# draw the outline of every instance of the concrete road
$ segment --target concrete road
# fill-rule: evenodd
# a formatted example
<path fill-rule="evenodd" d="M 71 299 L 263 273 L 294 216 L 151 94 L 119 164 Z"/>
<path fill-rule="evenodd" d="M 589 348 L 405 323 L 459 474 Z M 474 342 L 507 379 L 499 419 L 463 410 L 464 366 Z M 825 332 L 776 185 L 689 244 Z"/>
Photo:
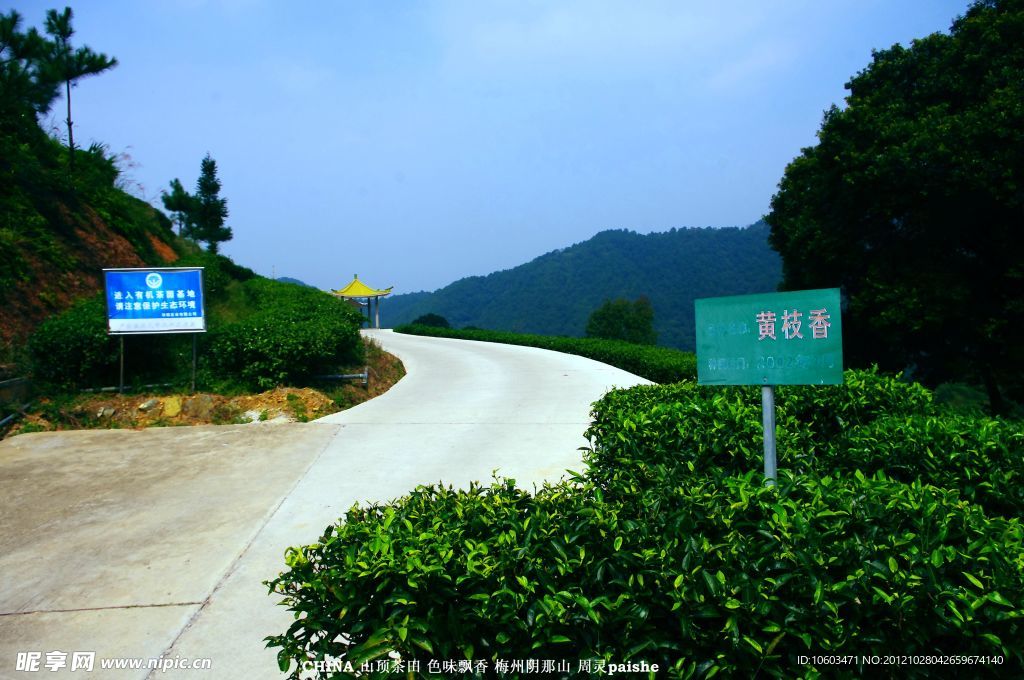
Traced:
<path fill-rule="evenodd" d="M 264 637 L 285 631 L 292 618 L 261 583 L 282 571 L 286 546 L 314 542 L 325 528 L 356 502 L 384 501 L 401 496 L 419 484 L 440 482 L 463 486 L 474 480 L 487 481 L 495 471 L 527 488 L 581 467 L 580 452 L 591 403 L 612 387 L 646 382 L 615 368 L 578 357 L 529 348 L 398 335 L 385 331 L 368 331 L 406 364 L 408 375 L 386 394 L 352 409 L 310 423 L 27 434 L 0 442 L 0 679 L 68 675 L 95 678 L 279 678 L 274 652 L 264 648 Z M 209 659 L 209 670 L 144 668 L 157 657 L 163 665 Z M 80 663 L 93 653 L 93 671 L 71 670 L 77 654 Z M 103 664 L 122 663 L 122 669 L 103 669 Z"/>

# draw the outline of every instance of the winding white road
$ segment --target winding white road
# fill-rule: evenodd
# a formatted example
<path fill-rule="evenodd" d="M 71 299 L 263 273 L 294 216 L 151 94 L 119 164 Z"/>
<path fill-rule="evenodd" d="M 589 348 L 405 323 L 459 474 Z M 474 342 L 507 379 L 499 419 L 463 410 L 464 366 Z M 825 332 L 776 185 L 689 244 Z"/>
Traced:
<path fill-rule="evenodd" d="M 386 394 L 352 409 L 310 423 L 29 434 L 0 442 L 0 679 L 32 676 L 17 670 L 18 656 L 38 652 L 39 671 L 48 677 L 69 674 L 73 652 L 96 652 L 92 678 L 279 678 L 273 651 L 264 648 L 263 637 L 285 631 L 292 617 L 261 584 L 283 569 L 284 548 L 313 541 L 355 502 L 380 502 L 401 496 L 419 484 L 489 482 L 493 471 L 527 488 L 561 477 L 567 469 L 579 469 L 591 404 L 609 389 L 647 382 L 626 372 L 583 358 L 531 348 L 399 335 L 386 331 L 366 331 L 404 361 L 408 375 Z M 211 660 L 211 670 L 101 670 L 103 659 Z M 46 666 L 47 652 L 63 652 L 69 666 L 52 673 Z"/>

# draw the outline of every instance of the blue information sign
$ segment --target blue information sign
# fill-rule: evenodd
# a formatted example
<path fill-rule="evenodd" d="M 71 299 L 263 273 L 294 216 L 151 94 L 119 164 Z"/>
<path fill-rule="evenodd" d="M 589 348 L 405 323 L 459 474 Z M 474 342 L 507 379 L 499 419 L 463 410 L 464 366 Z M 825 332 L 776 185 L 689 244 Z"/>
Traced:
<path fill-rule="evenodd" d="M 203 301 L 202 268 L 140 268 L 136 269 L 104 269 L 109 334 L 192 333 L 206 331 Z"/>

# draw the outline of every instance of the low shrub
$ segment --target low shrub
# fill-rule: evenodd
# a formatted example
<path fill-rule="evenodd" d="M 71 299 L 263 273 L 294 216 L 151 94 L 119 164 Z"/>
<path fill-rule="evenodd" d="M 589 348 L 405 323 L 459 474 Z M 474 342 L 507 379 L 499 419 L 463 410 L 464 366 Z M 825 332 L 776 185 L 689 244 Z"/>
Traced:
<path fill-rule="evenodd" d="M 433 313 L 429 313 L 419 317 L 412 322 L 413 325 L 420 325 L 441 328 L 450 328 L 450 323 L 443 316 Z"/>
<path fill-rule="evenodd" d="M 288 550 L 288 570 L 267 584 L 297 616 L 288 631 L 267 641 L 277 648 L 280 667 L 297 679 L 303 663 L 336 656 L 360 667 L 397 651 L 402 659 L 486 659 L 491 666 L 499 659 L 559 659 L 657 663 L 673 677 L 745 676 L 792 677 L 802 654 L 967 654 L 1008 656 L 1006 668 L 1019 669 L 1024 595 L 1022 529 L 1018 521 L 990 517 L 945 489 L 860 476 L 812 478 L 781 474 L 779 487 L 765 488 L 757 475 L 713 479 L 697 476 L 676 487 L 661 486 L 612 501 L 583 478 L 546 486 L 533 497 L 506 481 L 462 491 L 424 486 L 392 504 L 353 509 L 315 544 Z M 928 666 L 902 668 L 910 677 L 927 675 Z"/>
<path fill-rule="evenodd" d="M 696 378 L 696 357 L 691 353 L 668 348 L 636 344 L 615 340 L 536 335 L 497 331 L 464 329 L 459 330 L 420 325 L 408 325 L 395 328 L 396 332 L 417 335 L 471 340 L 537 347 L 581 356 L 606 363 L 657 383 L 667 383 Z"/>
<path fill-rule="evenodd" d="M 30 338 L 28 344 L 29 360 L 33 376 L 41 385 L 64 389 L 102 386 L 115 374 L 119 353 L 117 339 L 108 335 L 105 301 L 101 294 L 82 300 L 64 312 L 48 319 L 40 325 Z"/>
<path fill-rule="evenodd" d="M 212 376 L 234 380 L 248 388 L 268 389 L 276 386 L 301 384 L 319 373 L 331 372 L 340 365 L 359 363 L 362 347 L 359 334 L 361 319 L 358 312 L 343 302 L 318 290 L 262 279 L 250 279 L 242 285 L 258 311 L 236 322 L 224 324 L 211 330 L 205 344 L 204 361 Z"/>
<path fill-rule="evenodd" d="M 226 310 L 207 308 L 209 331 L 200 337 L 201 383 L 228 389 L 270 388 L 280 384 L 300 384 L 316 373 L 331 372 L 339 365 L 360 363 L 362 348 L 358 331 L 361 319 L 358 312 L 322 291 L 284 284 L 257 277 L 240 281 L 226 276 L 215 258 L 211 270 L 224 287 L 237 286 L 245 302 L 236 307 L 247 312 L 239 320 L 224 321 Z M 39 383 L 62 391 L 116 385 L 118 380 L 119 345 L 121 338 L 108 335 L 104 296 L 96 295 L 45 321 L 28 341 L 31 372 Z M 187 334 L 125 336 L 125 371 L 128 384 L 163 382 L 186 384 L 191 375 L 192 338 Z"/>
<path fill-rule="evenodd" d="M 169 334 L 122 336 L 108 336 L 105 300 L 101 294 L 81 301 L 64 312 L 45 321 L 30 338 L 28 344 L 30 371 L 40 386 L 51 391 L 75 391 L 80 389 L 117 386 L 119 378 L 120 344 L 124 343 L 125 380 L 132 384 L 172 383 L 187 384 L 191 374 L 192 339 L 187 335 Z"/>
<path fill-rule="evenodd" d="M 584 451 L 590 478 L 600 484 L 610 475 L 629 471 L 638 489 L 657 483 L 673 484 L 692 475 L 734 475 L 761 468 L 763 442 L 760 399 L 756 388 L 720 388 L 699 386 L 693 382 L 685 381 L 668 385 L 642 386 L 629 389 L 611 391 L 595 403 L 592 413 L 592 424 L 585 434 L 592 445 Z M 779 454 L 780 466 L 789 458 L 781 445 Z M 780 444 L 786 439 L 780 436 Z"/>
<path fill-rule="evenodd" d="M 1024 424 L 994 419 L 953 416 L 898 416 L 878 419 L 868 424 L 852 427 L 831 446 L 819 453 L 817 468 L 826 470 L 849 471 L 859 470 L 868 475 L 881 471 L 894 479 L 910 482 L 915 480 L 960 492 L 963 497 L 984 507 L 989 513 L 1015 517 L 1024 516 Z"/>
<path fill-rule="evenodd" d="M 785 386 L 776 388 L 776 404 L 785 413 L 810 426 L 819 441 L 831 439 L 853 425 L 865 424 L 882 416 L 895 417 L 933 414 L 935 410 L 931 391 L 919 384 L 901 380 L 896 376 L 883 374 L 875 367 L 870 369 L 857 369 L 844 371 L 844 384 L 824 386 L 803 385 L 799 386 Z"/>
<path fill-rule="evenodd" d="M 528 494 L 508 479 L 462 491 L 425 486 L 392 503 L 353 508 L 315 544 L 289 549 L 287 570 L 266 584 L 296 616 L 289 630 L 267 639 L 282 667 L 297 679 L 306 663 L 341 657 L 353 665 L 339 677 L 385 677 L 389 658 L 484 660 L 492 672 L 505 659 L 568 659 L 575 665 L 551 675 L 573 677 L 579 661 L 657 663 L 667 677 L 728 677 L 859 676 L 877 670 L 863 665 L 864 656 L 985 656 L 985 675 L 1019 678 L 1024 669 L 1024 528 L 1021 521 L 1022 428 L 1004 421 L 935 416 L 929 391 L 871 371 L 847 371 L 845 386 L 778 389 L 779 471 L 777 486 L 763 485 L 760 394 L 758 388 L 705 388 L 690 380 L 610 392 L 594 405 L 586 472 Z M 815 665 L 813 656 L 852 655 L 857 661 L 851 666 Z M 929 677 L 931 665 L 903 665 L 900 677 Z"/>
<path fill-rule="evenodd" d="M 761 395 L 758 387 L 706 387 L 687 380 L 671 385 L 646 386 L 611 391 L 594 404 L 591 426 L 586 434 L 591 444 L 585 455 L 597 476 L 626 460 L 642 463 L 633 469 L 640 479 L 663 479 L 670 483 L 679 475 L 703 474 L 740 475 L 763 466 L 763 441 Z M 871 424 L 880 418 L 925 416 L 933 412 L 930 393 L 920 385 L 905 383 L 871 370 L 850 369 L 844 372 L 844 384 L 837 386 L 789 386 L 777 388 L 776 412 L 777 464 L 795 471 L 829 474 L 837 441 L 849 428 Z M 653 475 L 643 472 L 647 467 L 668 466 L 674 473 Z M 843 470 L 859 469 L 854 461 Z M 884 468 L 868 468 L 868 473 Z"/>

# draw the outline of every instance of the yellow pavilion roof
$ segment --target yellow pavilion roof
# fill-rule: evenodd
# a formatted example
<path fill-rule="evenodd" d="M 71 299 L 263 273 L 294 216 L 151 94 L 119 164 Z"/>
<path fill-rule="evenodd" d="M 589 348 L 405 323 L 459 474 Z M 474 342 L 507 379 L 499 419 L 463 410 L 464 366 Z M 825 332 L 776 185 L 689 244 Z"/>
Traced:
<path fill-rule="evenodd" d="M 391 293 L 393 286 L 386 289 L 380 290 L 369 287 L 358 279 L 358 275 L 355 275 L 353 281 L 343 288 L 331 291 L 336 295 L 343 297 L 350 298 L 372 297 L 385 296 Z"/>

